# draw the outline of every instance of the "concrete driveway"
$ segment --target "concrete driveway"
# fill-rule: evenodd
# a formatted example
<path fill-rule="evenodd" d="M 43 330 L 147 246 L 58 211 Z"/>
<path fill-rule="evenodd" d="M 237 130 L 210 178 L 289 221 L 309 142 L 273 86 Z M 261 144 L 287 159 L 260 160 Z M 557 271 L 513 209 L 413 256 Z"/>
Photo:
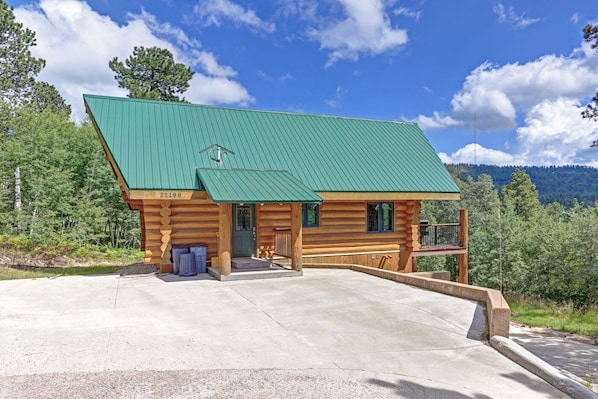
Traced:
<path fill-rule="evenodd" d="M 483 308 L 476 303 L 412 287 L 352 271 L 306 269 L 303 277 L 219 283 L 206 276 L 185 279 L 174 276 L 94 276 L 0 282 L 0 398 L 86 397 L 175 398 L 473 398 L 563 398 L 564 394 L 492 349 L 484 340 L 485 320 Z"/>

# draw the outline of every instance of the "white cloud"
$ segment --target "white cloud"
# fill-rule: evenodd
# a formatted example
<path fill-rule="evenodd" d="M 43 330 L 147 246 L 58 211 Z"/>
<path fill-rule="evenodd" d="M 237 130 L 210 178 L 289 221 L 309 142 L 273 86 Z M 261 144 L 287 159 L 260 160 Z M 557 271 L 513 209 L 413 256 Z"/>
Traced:
<path fill-rule="evenodd" d="M 318 21 L 317 11 L 318 7 L 318 2 L 315 0 L 277 0 L 278 8 L 277 15 L 282 16 L 286 18 L 293 17 L 298 17 L 303 20 L 308 21 Z"/>
<path fill-rule="evenodd" d="M 400 15 L 405 16 L 411 18 L 416 21 L 417 21 L 421 18 L 422 12 L 420 11 L 415 11 L 411 9 L 404 7 L 400 7 L 394 10 L 394 15 Z"/>
<path fill-rule="evenodd" d="M 142 9 L 140 14 L 129 13 L 128 16 L 129 20 L 136 20 L 143 21 L 152 32 L 155 35 L 167 38 L 171 41 L 174 40 L 179 46 L 187 48 L 197 48 L 201 47 L 201 43 L 198 40 L 190 38 L 188 36 L 183 30 L 168 23 L 160 23 L 155 16 Z"/>
<path fill-rule="evenodd" d="M 348 90 L 344 88 L 340 85 L 338 85 L 336 89 L 334 98 L 332 99 L 327 99 L 323 102 L 327 105 L 332 108 L 337 108 L 341 107 L 342 103 L 348 92 Z"/>
<path fill-rule="evenodd" d="M 598 150 L 589 147 L 593 141 L 598 139 L 598 124 L 582 119 L 580 114 L 589 98 L 594 95 L 598 86 L 598 55 L 584 43 L 569 56 L 547 55 L 524 64 L 514 63 L 500 66 L 484 63 L 470 73 L 459 92 L 455 93 L 451 102 L 452 112 L 445 115 L 435 111 L 431 116 L 421 115 L 414 119 L 426 130 L 447 128 L 460 125 L 471 128 L 476 127 L 478 131 L 516 131 L 515 139 L 505 144 L 506 153 L 498 149 L 488 149 L 470 144 L 450 155 L 442 154 L 443 160 L 454 162 L 473 162 L 473 149 L 476 148 L 478 163 L 533 165 L 560 165 L 575 164 L 591 166 L 598 166 Z"/>
<path fill-rule="evenodd" d="M 524 125 L 516 129 L 516 140 L 512 143 L 507 144 L 512 153 L 508 153 L 498 150 L 485 148 L 479 145 L 469 144 L 450 155 L 443 153 L 439 154 L 444 163 L 474 163 L 477 158 L 477 164 L 518 165 L 570 165 L 574 164 L 598 167 L 598 151 L 590 146 L 594 140 L 598 140 L 598 124 L 582 119 L 580 114 L 583 107 L 573 99 L 563 98 L 551 99 L 535 105 L 527 114 Z"/>
<path fill-rule="evenodd" d="M 261 78 L 266 81 L 270 81 L 279 80 L 280 82 L 284 82 L 288 80 L 292 80 L 293 79 L 293 75 L 291 73 L 287 73 L 276 78 L 269 75 L 264 71 L 260 69 L 257 70 L 257 75 Z"/>
<path fill-rule="evenodd" d="M 261 78 L 267 81 L 271 81 L 274 79 L 270 76 L 264 71 L 260 69 L 257 70 L 257 75 Z"/>
<path fill-rule="evenodd" d="M 275 24 L 266 22 L 259 18 L 253 10 L 246 9 L 228 0 L 200 0 L 199 4 L 195 6 L 194 11 L 200 19 L 203 24 L 207 26 L 212 25 L 221 26 L 223 19 L 231 20 L 237 24 L 242 25 L 246 25 L 253 29 L 270 33 L 276 30 Z"/>
<path fill-rule="evenodd" d="M 406 44 L 408 40 L 406 31 L 401 29 L 394 29 L 391 24 L 384 5 L 381 0 L 339 0 L 344 9 L 346 19 L 322 24 L 319 28 L 309 28 L 308 33 L 309 38 L 320 43 L 320 47 L 330 51 L 327 67 L 342 59 L 357 60 L 362 53 L 378 55 Z"/>
<path fill-rule="evenodd" d="M 34 6 L 20 7 L 15 9 L 15 15 L 18 21 L 36 32 L 38 45 L 32 49 L 33 55 L 46 59 L 46 66 L 39 75 L 39 79 L 55 85 L 65 99 L 73 108 L 73 116 L 80 121 L 84 116 L 82 93 L 123 96 L 127 94 L 126 90 L 118 88 L 113 72 L 108 67 L 108 61 L 115 57 L 124 60 L 132 53 L 134 46 L 158 47 L 170 49 L 177 61 L 202 67 L 205 73 L 196 73 L 191 83 L 191 88 L 183 95 L 192 102 L 249 104 L 255 100 L 239 83 L 226 79 L 237 74 L 232 68 L 218 65 L 214 56 L 199 49 L 199 42 L 186 36 L 181 30 L 168 24 L 160 24 L 154 16 L 143 11 L 138 15 L 130 14 L 126 24 L 119 25 L 108 17 L 97 14 L 85 1 L 75 0 L 42 0 Z M 197 84 L 206 85 L 198 89 Z M 210 89 L 216 92 L 210 93 Z"/>
<path fill-rule="evenodd" d="M 502 128 L 511 129 L 516 126 L 515 120 L 516 114 L 515 108 L 506 93 L 500 90 L 482 85 L 475 85 L 467 90 L 464 90 L 456 94 L 451 102 L 453 109 L 454 116 L 459 120 L 472 120 L 475 127 L 484 130 L 494 130 Z"/>
<path fill-rule="evenodd" d="M 575 51 L 581 55 L 571 57 L 548 55 L 524 64 L 515 63 L 502 66 L 495 66 L 489 63 L 484 63 L 471 72 L 466 78 L 462 88 L 453 97 L 451 104 L 453 113 L 445 126 L 438 117 L 432 117 L 437 123 L 429 128 L 441 128 L 454 126 L 454 121 L 459 121 L 463 126 L 475 127 L 481 131 L 511 130 L 517 126 L 517 115 L 524 114 L 539 103 L 564 97 L 578 99 L 593 95 L 598 84 L 598 58 L 583 47 L 584 51 Z M 430 117 L 420 116 L 416 119 L 424 120 Z"/>
<path fill-rule="evenodd" d="M 518 28 L 524 28 L 541 20 L 538 18 L 526 18 L 525 14 L 517 15 L 514 10 L 513 6 L 509 6 L 508 9 L 505 9 L 504 5 L 499 3 L 492 8 L 494 12 L 498 18 L 498 22 L 502 24 L 505 23 L 513 25 Z"/>
<path fill-rule="evenodd" d="M 222 66 L 218 64 L 216 57 L 212 53 L 206 52 L 199 52 L 197 57 L 204 70 L 209 74 L 218 77 L 233 77 L 237 75 L 237 72 L 228 66 Z"/>
<path fill-rule="evenodd" d="M 185 94 L 186 99 L 194 103 L 213 104 L 221 103 L 226 104 L 236 103 L 242 106 L 246 106 L 256 101 L 241 84 L 235 81 L 222 77 L 211 77 L 200 74 L 195 74 L 191 81 L 190 89 Z"/>
<path fill-rule="evenodd" d="M 526 165 L 520 159 L 508 153 L 492 149 L 486 148 L 478 144 L 469 144 L 450 155 L 443 153 L 437 154 L 444 163 L 453 164 L 465 163 L 468 164 L 481 164 L 504 165 Z"/>
<path fill-rule="evenodd" d="M 517 129 L 517 137 L 514 149 L 525 157 L 530 164 L 543 165 L 560 165 L 577 164 L 594 165 L 598 164 L 598 151 L 594 148 L 590 148 L 592 141 L 598 139 L 598 124 L 582 119 L 580 115 L 583 108 L 577 101 L 569 98 L 558 98 L 539 103 L 528 112 L 525 119 L 525 125 Z"/>
<path fill-rule="evenodd" d="M 456 126 L 461 126 L 463 123 L 448 116 L 443 116 L 437 112 L 434 112 L 432 117 L 421 115 L 416 118 L 410 119 L 403 117 L 402 120 L 407 120 L 418 123 L 422 130 L 426 130 L 446 128 Z"/>

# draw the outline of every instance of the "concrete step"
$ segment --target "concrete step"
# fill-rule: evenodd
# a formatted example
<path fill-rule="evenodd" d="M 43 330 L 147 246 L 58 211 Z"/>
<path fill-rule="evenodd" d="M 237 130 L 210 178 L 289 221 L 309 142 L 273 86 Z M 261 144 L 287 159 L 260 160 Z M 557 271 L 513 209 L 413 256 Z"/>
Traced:
<path fill-rule="evenodd" d="M 266 269 L 270 268 L 271 262 L 266 259 L 257 258 L 253 257 L 245 257 L 241 258 L 233 258 L 231 262 L 233 269 L 262 269 L 266 268 Z"/>
<path fill-rule="evenodd" d="M 245 280 L 266 279 L 292 277 L 299 277 L 303 275 L 303 271 L 290 270 L 282 268 L 266 269 L 233 269 L 233 272 L 228 275 L 221 275 L 219 268 L 208 267 L 207 270 L 209 275 L 220 281 L 232 281 Z"/>

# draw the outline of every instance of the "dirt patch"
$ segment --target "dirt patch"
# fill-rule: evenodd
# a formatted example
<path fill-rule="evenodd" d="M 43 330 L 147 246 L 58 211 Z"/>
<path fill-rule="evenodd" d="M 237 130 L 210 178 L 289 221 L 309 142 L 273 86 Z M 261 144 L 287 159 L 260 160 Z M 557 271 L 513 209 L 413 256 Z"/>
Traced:
<path fill-rule="evenodd" d="M 140 263 L 135 263 L 122 267 L 118 272 L 121 276 L 124 275 L 151 274 L 157 272 L 155 265 L 151 264 L 146 264 L 139 262 Z"/>
<path fill-rule="evenodd" d="M 0 252 L 0 266 L 24 268 L 29 267 L 33 268 L 52 267 L 63 267 L 74 266 L 74 261 L 64 256 L 50 257 L 37 257 L 25 256 L 17 254 L 4 252 Z"/>
<path fill-rule="evenodd" d="M 30 271 L 51 270 L 61 273 L 61 269 L 72 267 L 85 267 L 99 265 L 119 265 L 118 262 L 112 262 L 97 260 L 74 259 L 63 255 L 54 257 L 23 255 L 0 250 L 0 267 L 7 268 Z M 121 275 L 125 275 L 148 274 L 157 272 L 156 266 L 149 264 L 145 264 L 141 262 L 124 265 L 117 272 Z"/>
<path fill-rule="evenodd" d="M 153 265 L 149 265 L 141 263 L 136 263 L 124 266 L 116 271 L 120 276 L 133 275 L 153 274 L 157 272 L 157 268 Z M 57 276 L 61 276 L 64 270 L 68 269 L 68 266 L 64 266 L 60 267 L 47 265 L 43 266 L 25 265 L 14 265 L 0 264 L 0 268 L 13 269 L 27 271 L 43 271 L 56 273 Z"/>

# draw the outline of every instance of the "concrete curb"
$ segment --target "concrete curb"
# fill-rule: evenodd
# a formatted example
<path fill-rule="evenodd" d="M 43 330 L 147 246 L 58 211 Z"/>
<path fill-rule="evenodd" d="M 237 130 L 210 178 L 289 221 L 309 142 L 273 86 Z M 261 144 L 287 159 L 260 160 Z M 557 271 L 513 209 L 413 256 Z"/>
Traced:
<path fill-rule="evenodd" d="M 490 343 L 492 347 L 505 356 L 526 369 L 549 383 L 556 388 L 576 399 L 597 399 L 598 395 L 594 393 L 586 387 L 561 373 L 559 370 L 537 357 L 516 343 L 507 338 L 500 336 L 491 336 Z"/>

